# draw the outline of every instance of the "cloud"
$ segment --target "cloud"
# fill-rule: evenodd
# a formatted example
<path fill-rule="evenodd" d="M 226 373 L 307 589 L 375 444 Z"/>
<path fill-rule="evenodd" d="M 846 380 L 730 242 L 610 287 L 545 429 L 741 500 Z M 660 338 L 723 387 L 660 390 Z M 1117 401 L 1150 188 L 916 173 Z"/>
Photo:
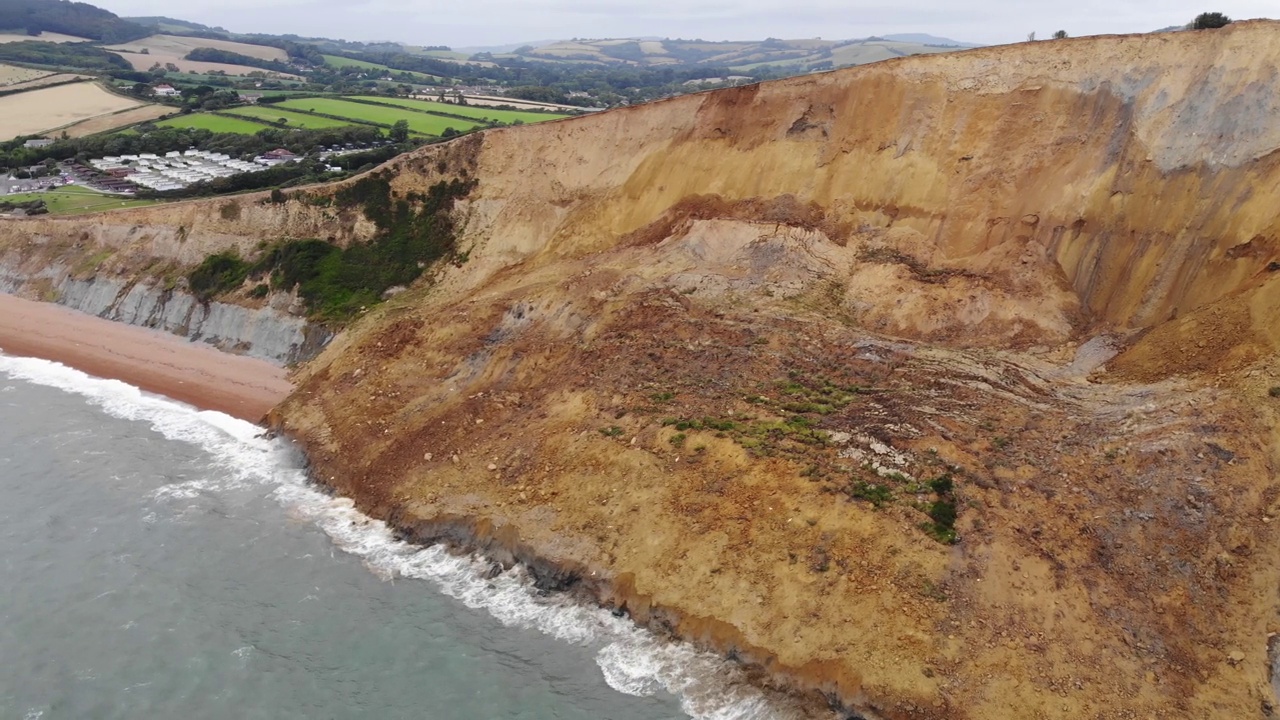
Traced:
<path fill-rule="evenodd" d="M 703 38 L 707 40 L 817 37 L 840 39 L 901 32 L 926 32 L 967 41 L 993 44 L 1020 41 L 1032 30 L 1044 37 L 1061 28 L 1073 35 L 1147 31 L 1187 22 L 1202 10 L 1202 0 L 1084 0 L 1053 4 L 1023 0 L 905 0 L 895 3 L 882 0 L 644 0 L 470 0 L 461 3 L 438 0 L 262 0 L 185 0 L 180 5 L 156 0 L 102 0 L 99 4 L 121 15 L 168 15 L 243 32 L 293 33 L 357 40 L 393 40 L 419 44 L 444 44 L 459 47 L 551 38 L 651 36 Z M 1260 17 L 1276 11 L 1270 0 L 1226 0 L 1213 8 L 1238 18 Z"/>

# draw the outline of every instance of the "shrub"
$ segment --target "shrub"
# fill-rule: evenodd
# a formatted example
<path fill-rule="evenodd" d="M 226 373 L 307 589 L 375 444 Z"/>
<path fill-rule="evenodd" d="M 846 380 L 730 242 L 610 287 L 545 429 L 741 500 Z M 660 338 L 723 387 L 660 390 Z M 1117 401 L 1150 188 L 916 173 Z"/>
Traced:
<path fill-rule="evenodd" d="M 218 294 L 232 290 L 241 285 L 249 274 L 250 266 L 241 259 L 236 251 L 231 250 L 208 256 L 201 264 L 191 271 L 188 277 L 189 286 L 194 294 L 201 300 L 206 302 Z"/>
<path fill-rule="evenodd" d="M 957 518 L 957 509 L 955 503 L 949 500 L 942 499 L 931 504 L 928 512 L 930 517 L 936 525 L 948 529 L 952 529 Z"/>
<path fill-rule="evenodd" d="M 297 287 L 313 316 L 330 321 L 348 320 L 363 308 L 377 305 L 388 288 L 410 285 L 429 266 L 454 252 L 455 228 L 449 213 L 455 200 L 466 195 L 475 184 L 456 180 L 434 184 L 425 195 L 411 195 L 409 199 L 395 199 L 386 177 L 378 176 L 363 179 L 336 193 L 334 203 L 341 208 L 358 208 L 379 227 L 379 234 L 368 243 L 354 244 L 344 249 L 321 240 L 287 241 L 272 248 L 252 267 L 251 274 L 256 277 L 269 273 L 275 286 L 287 290 Z"/>
<path fill-rule="evenodd" d="M 934 539 L 944 544 L 955 544 L 958 540 L 958 536 L 954 529 L 954 525 L 957 518 L 957 508 L 954 502 L 948 499 L 941 499 L 929 505 L 928 512 L 931 522 L 924 523 L 922 527 Z"/>
<path fill-rule="evenodd" d="M 1268 393 L 1270 397 L 1275 398 L 1280 398 L 1280 386 L 1274 386 L 1269 389 Z"/>
<path fill-rule="evenodd" d="M 1205 12 L 1196 17 L 1192 24 L 1192 29 L 1199 30 L 1221 28 L 1232 23 L 1232 20 L 1225 14 L 1218 12 Z"/>
<path fill-rule="evenodd" d="M 871 502 L 874 507 L 879 508 L 892 501 L 893 497 L 892 492 L 888 486 L 860 481 L 854 483 L 849 489 L 849 493 L 852 498 Z"/>

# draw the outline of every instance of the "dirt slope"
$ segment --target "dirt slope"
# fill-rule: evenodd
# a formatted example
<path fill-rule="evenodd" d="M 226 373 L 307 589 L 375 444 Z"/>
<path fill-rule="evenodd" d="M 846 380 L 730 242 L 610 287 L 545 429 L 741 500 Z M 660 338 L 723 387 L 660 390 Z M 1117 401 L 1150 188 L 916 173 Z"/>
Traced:
<path fill-rule="evenodd" d="M 271 418 L 308 449 L 316 477 L 419 539 L 447 537 L 538 562 L 557 585 L 578 587 L 646 622 L 732 653 L 791 689 L 816 690 L 871 718 L 1255 718 L 1273 714 L 1268 638 L 1279 629 L 1277 550 L 1278 385 L 1280 126 L 1276 124 L 1280 24 L 1253 22 L 1218 31 L 1066 40 L 913 58 L 464 138 L 392 161 L 383 171 L 404 200 L 455 177 L 479 182 L 455 210 L 462 233 L 455 261 L 360 320 L 298 374 L 298 390 Z M 0 248 L 20 249 L 24 232 L 38 227 L 46 252 L 88 253 L 103 243 L 192 265 L 214 248 L 285 237 L 330 236 L 343 243 L 370 237 L 367 220 L 326 212 L 311 190 L 277 206 L 256 197 L 37 224 L 0 223 Z"/>
<path fill-rule="evenodd" d="M 1271 704 L 1266 643 L 1276 623 L 1274 440 L 1265 389 L 1275 372 L 1268 264 L 1277 259 L 1275 79 L 1280 27 L 1255 23 L 1220 32 L 1041 43 L 898 62 L 672 101 L 467 141 L 468 155 L 402 159 L 393 181 L 405 193 L 465 172 L 481 182 L 465 205 L 467 262 L 434 287 L 402 297 L 310 367 L 279 421 L 311 448 L 318 474 L 377 512 L 429 537 L 442 518 L 481 519 L 554 561 L 614 580 L 600 592 L 638 617 L 754 658 L 796 681 L 891 717 L 1260 717 Z M 943 497 L 927 481 L 952 477 L 960 543 L 945 546 L 919 527 Z M 1092 371 L 1154 327 L 1108 374 Z"/>

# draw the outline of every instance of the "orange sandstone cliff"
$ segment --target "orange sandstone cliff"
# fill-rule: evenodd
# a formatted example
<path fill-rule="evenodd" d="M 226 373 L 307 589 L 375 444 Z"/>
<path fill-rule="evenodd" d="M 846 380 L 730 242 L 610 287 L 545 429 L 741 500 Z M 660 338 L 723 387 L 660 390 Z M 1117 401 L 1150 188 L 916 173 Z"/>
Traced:
<path fill-rule="evenodd" d="M 847 712 L 886 718 L 1262 718 L 1275 712 L 1269 640 L 1280 628 L 1280 488 L 1277 484 L 1280 311 L 1280 24 L 1253 21 L 1218 31 L 1061 40 L 909 59 L 665 101 L 568 121 L 483 133 L 402 156 L 375 172 L 406 200 L 443 180 L 477 181 L 455 208 L 458 251 L 418 283 L 364 315 L 296 373 L 298 389 L 270 419 L 307 449 L 315 477 L 420 540 L 451 539 L 550 568 L 555 585 L 579 587 L 645 623 L 735 655 L 789 690 L 820 692 Z M 263 240 L 311 236 L 358 244 L 372 235 L 368 219 L 315 202 L 334 189 L 309 188 L 280 205 L 249 197 L 75 219 L 0 223 L 0 258 L 28 267 L 58 260 L 74 273 L 105 247 L 112 253 L 92 271 L 121 273 L 187 266 L 226 246 L 251 255 Z"/>

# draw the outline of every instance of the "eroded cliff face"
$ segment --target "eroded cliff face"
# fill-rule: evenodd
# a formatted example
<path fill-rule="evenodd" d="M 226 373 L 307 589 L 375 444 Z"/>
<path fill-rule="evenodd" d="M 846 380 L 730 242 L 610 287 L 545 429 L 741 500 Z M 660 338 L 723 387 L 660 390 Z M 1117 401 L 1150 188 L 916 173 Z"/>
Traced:
<path fill-rule="evenodd" d="M 372 311 L 298 373 L 298 391 L 272 417 L 307 448 L 316 477 L 419 538 L 518 548 L 643 623 L 671 630 L 765 668 L 797 690 L 822 690 L 849 708 L 893 718 L 1265 717 L 1273 713 L 1268 636 L 1277 630 L 1280 435 L 1269 388 L 1280 385 L 1280 25 L 1246 22 L 1220 31 L 1054 41 L 902 60 L 474 136 L 397 159 L 381 171 L 400 198 L 445 180 L 479 183 L 454 209 L 461 232 L 454 262 Z M 263 238 L 332 237 L 357 243 L 372 233 L 360 216 L 324 208 L 313 188 L 276 207 L 253 197 L 184 210 L 204 251 L 234 244 L 250 257 Z M 169 238 L 176 219 L 113 212 L 93 237 L 92 219 L 41 225 L 45 246 L 85 242 L 65 252 L 89 256 L 115 232 Z M 136 258 L 152 253 L 193 265 L 180 237 L 138 244 Z M 0 246 L 19 247 L 35 225 L 0 224 Z"/>
<path fill-rule="evenodd" d="M 222 351 L 259 358 L 281 365 L 289 365 L 314 358 L 332 337 L 332 332 L 321 325 L 308 322 L 297 309 L 297 298 L 280 292 L 253 307 L 224 302 L 203 301 L 190 293 L 176 289 L 160 279 L 80 272 L 56 262 L 46 264 L 43 258 L 34 263 L 15 254 L 11 257 L 0 253 L 0 292 L 62 305 L 84 313 L 127 324 L 156 329 L 215 346 Z"/>
<path fill-rule="evenodd" d="M 318 477 L 422 538 L 459 519 L 558 562 L 636 618 L 754 660 L 799 687 L 826 690 L 852 707 L 890 717 L 1262 717 L 1272 706 L 1266 636 L 1276 628 L 1275 441 L 1266 389 L 1275 376 L 1277 130 L 1274 111 L 1280 28 L 1252 23 L 1222 32 L 1074 40 L 922 58 L 674 100 L 572 121 L 496 133 L 394 161 L 393 184 L 405 194 L 458 175 L 480 183 L 460 209 L 469 261 L 362 322 L 308 369 L 276 420 L 310 448 Z M 947 546 L 947 506 L 954 504 L 959 544 Z"/>
<path fill-rule="evenodd" d="M 218 302 L 200 299 L 186 287 L 186 274 L 211 254 L 232 250 L 251 258 L 271 241 L 290 238 L 323 238 L 339 244 L 363 241 L 373 233 L 373 224 L 361 217 L 301 203 L 274 204 L 265 193 L 68 218 L 0 219 L 0 291 L 59 304 L 111 320 L 163 330 L 234 353 L 249 355 L 281 364 L 292 364 L 314 358 L 333 335 L 330 329 L 310 321 L 296 295 L 281 291 L 264 298 L 252 298 L 243 292 Z"/>
<path fill-rule="evenodd" d="M 1168 34 L 1033 44 L 897 62 L 673 100 L 570 122 L 486 135 L 476 162 L 483 178 L 471 226 L 481 263 L 498 264 L 596 252 L 627 238 L 657 240 L 700 219 L 731 217 L 811 230 L 837 245 L 883 246 L 908 255 L 923 270 L 955 273 L 915 299 L 911 313 L 885 300 L 883 272 L 855 272 L 845 291 L 861 322 L 895 333 L 978 344 L 1019 338 L 1061 340 L 1091 321 L 1124 328 L 1145 327 L 1229 294 L 1249 283 L 1276 253 L 1276 124 L 1274 25 L 1252 24 L 1209 35 Z M 405 187 L 436 171 L 431 157 L 403 161 Z"/>

